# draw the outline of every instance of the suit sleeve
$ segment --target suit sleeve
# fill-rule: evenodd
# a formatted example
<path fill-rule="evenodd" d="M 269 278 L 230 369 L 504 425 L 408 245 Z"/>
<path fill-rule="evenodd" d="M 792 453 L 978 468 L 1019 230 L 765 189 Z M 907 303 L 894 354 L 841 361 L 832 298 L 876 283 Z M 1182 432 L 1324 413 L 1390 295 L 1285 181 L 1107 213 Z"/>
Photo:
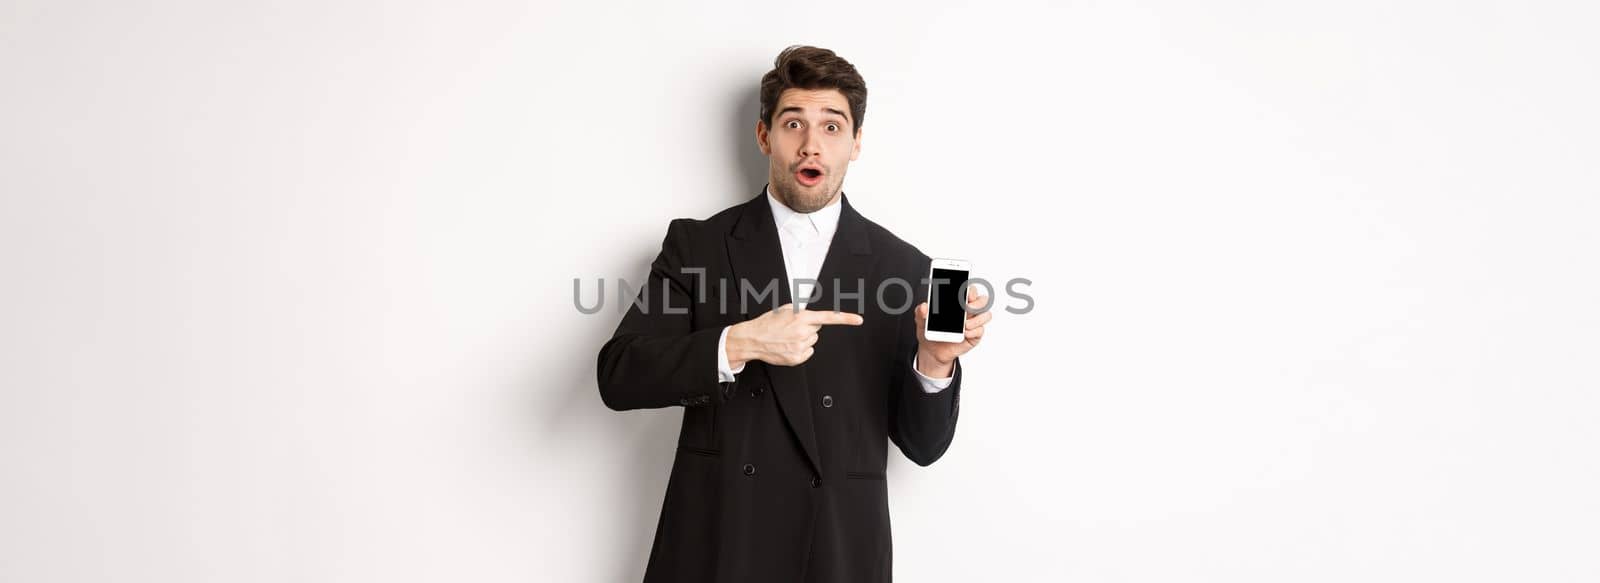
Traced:
<path fill-rule="evenodd" d="M 695 273 L 684 273 L 683 267 L 691 267 L 685 219 L 671 221 L 660 252 L 653 262 L 635 301 L 631 302 L 613 335 L 600 349 L 597 360 L 597 377 L 600 395 L 606 406 L 617 411 L 672 406 L 702 406 L 718 402 L 722 386 L 719 382 L 716 352 L 723 327 L 719 326 L 693 330 L 693 315 L 696 286 Z"/>
<path fill-rule="evenodd" d="M 945 389 L 930 394 L 923 387 L 923 383 L 912 367 L 917 348 L 915 305 L 927 300 L 926 284 L 913 285 L 916 299 L 909 310 L 899 316 L 896 335 L 898 339 L 893 368 L 890 409 L 890 437 L 906 457 L 921 466 L 927 466 L 940 459 L 953 440 L 959 411 L 959 397 L 963 375 L 960 359 L 956 359 L 950 385 Z M 907 277 L 908 281 L 919 282 L 926 276 L 931 259 L 918 253 L 919 267 L 913 270 L 917 275 Z"/>

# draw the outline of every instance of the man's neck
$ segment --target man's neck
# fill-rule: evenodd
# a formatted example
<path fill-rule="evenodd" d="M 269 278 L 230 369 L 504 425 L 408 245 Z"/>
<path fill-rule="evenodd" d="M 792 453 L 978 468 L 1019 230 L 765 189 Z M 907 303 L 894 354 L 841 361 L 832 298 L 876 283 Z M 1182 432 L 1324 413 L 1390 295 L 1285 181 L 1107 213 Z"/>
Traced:
<path fill-rule="evenodd" d="M 814 211 L 808 212 L 798 211 L 780 197 L 775 195 L 769 185 L 766 190 L 766 195 L 785 208 L 795 213 L 805 215 L 817 212 L 839 203 L 842 195 L 842 191 L 836 192 L 828 202 Z"/>

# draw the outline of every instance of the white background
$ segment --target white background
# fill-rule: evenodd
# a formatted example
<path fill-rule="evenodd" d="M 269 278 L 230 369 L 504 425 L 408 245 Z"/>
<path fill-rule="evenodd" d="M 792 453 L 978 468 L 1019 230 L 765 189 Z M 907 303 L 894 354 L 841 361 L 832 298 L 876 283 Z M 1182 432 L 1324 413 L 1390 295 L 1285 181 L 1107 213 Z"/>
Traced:
<path fill-rule="evenodd" d="M 859 66 L 871 89 L 861 157 L 845 187 L 862 212 L 934 256 L 966 257 L 988 279 L 1032 278 L 1033 313 L 998 316 L 968 363 L 959 431 L 945 458 L 925 469 L 897 456 L 889 468 L 897 576 L 903 581 L 1600 581 L 1600 275 L 1599 11 L 1585 2 L 1082 2 L 879 7 L 848 3 L 673 5 L 661 3 L 144 2 L 12 0 L 0 14 L 0 581 L 633 581 L 641 576 L 660 505 L 681 411 L 610 412 L 596 394 L 595 355 L 618 321 L 615 298 L 594 317 L 573 308 L 572 279 L 641 279 L 672 217 L 704 217 L 757 194 L 766 176 L 753 136 L 758 78 L 788 43 L 826 45 Z"/>

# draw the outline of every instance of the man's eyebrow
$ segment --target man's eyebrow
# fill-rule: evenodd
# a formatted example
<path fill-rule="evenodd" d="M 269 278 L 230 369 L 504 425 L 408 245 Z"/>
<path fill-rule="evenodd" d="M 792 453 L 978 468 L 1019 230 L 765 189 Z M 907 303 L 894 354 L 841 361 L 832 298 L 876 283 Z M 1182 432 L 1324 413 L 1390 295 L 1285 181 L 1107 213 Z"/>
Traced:
<path fill-rule="evenodd" d="M 776 115 L 780 116 L 787 113 L 792 112 L 803 113 L 804 109 L 798 106 L 789 106 L 779 110 Z M 850 119 L 848 115 L 842 111 L 831 107 L 826 107 L 824 108 L 825 113 L 835 114 L 848 121 Z"/>

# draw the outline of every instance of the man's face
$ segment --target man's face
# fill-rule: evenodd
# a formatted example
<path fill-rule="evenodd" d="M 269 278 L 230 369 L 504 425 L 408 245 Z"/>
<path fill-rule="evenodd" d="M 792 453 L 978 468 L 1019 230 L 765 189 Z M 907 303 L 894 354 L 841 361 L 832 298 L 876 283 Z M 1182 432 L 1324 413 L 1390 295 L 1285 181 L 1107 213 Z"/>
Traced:
<path fill-rule="evenodd" d="M 768 128 L 764 120 L 757 122 L 757 139 L 763 153 L 769 157 L 769 179 L 774 196 L 793 210 L 804 213 L 813 212 L 830 204 L 840 192 L 849 162 L 858 158 L 860 149 L 859 136 L 850 115 L 848 100 L 836 89 L 809 90 L 786 89 L 780 95 L 774 110 L 772 127 Z"/>

